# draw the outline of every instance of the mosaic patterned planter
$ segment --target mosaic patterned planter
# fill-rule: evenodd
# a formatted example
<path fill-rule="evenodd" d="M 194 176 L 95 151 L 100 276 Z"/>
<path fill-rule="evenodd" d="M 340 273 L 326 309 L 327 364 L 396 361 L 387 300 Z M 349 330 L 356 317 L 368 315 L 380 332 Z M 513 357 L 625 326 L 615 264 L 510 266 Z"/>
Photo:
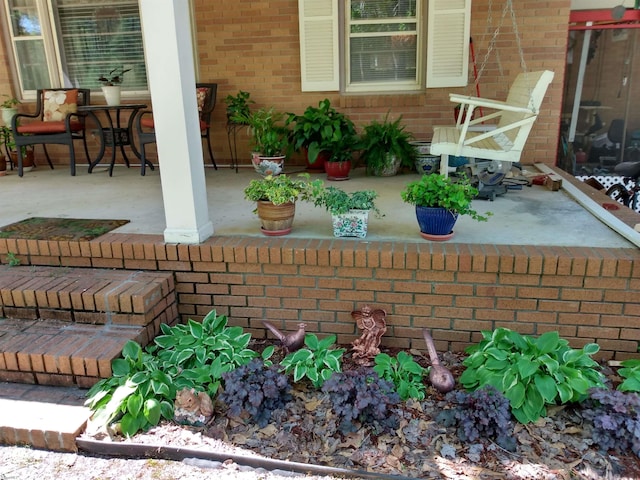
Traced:
<path fill-rule="evenodd" d="M 368 218 L 369 210 L 350 210 L 348 213 L 336 215 L 332 215 L 333 232 L 335 237 L 356 237 L 363 238 L 367 236 Z"/>

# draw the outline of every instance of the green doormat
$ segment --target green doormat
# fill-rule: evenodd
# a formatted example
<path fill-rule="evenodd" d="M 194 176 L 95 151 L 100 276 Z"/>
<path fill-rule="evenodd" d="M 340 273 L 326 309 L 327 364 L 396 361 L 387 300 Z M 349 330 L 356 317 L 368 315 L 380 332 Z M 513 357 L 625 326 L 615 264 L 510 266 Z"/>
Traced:
<path fill-rule="evenodd" d="M 72 240 L 76 241 L 80 240 L 85 241 L 93 239 L 125 224 L 129 223 L 129 220 L 110 220 L 88 219 L 62 218 L 33 217 L 0 228 L 0 238 L 12 238 L 42 240 Z"/>

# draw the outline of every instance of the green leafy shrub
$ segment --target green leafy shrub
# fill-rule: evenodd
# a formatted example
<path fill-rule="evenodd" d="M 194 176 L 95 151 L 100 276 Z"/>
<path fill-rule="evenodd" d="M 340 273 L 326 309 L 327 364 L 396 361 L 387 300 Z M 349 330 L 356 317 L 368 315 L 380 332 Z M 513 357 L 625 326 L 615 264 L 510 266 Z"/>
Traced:
<path fill-rule="evenodd" d="M 619 390 L 625 392 L 640 392 L 640 359 L 629 359 L 621 362 L 621 367 L 617 372 L 621 377 L 625 379 L 617 388 Z"/>
<path fill-rule="evenodd" d="M 640 396 L 635 393 L 628 393 L 602 388 L 594 388 L 589 391 L 589 397 L 583 404 L 582 416 L 592 422 L 593 428 L 593 440 L 604 452 L 613 449 L 624 454 L 630 450 L 640 457 Z"/>
<path fill-rule="evenodd" d="M 490 384 L 509 399 L 513 414 L 520 423 L 532 422 L 546 414 L 546 405 L 582 401 L 590 388 L 603 386 L 603 376 L 596 361 L 590 357 L 599 351 L 598 344 L 587 344 L 581 349 L 573 349 L 568 346 L 568 341 L 560 338 L 558 332 L 548 332 L 536 338 L 525 336 L 505 328 L 499 328 L 492 332 L 486 331 L 482 332 L 483 340 L 478 344 L 467 349 L 468 356 L 463 363 L 466 368 L 459 380 L 466 389 L 471 390 Z"/>
<path fill-rule="evenodd" d="M 187 323 L 171 327 L 165 324 L 161 325 L 162 333 L 144 351 L 140 345 L 132 341 L 128 342 L 123 349 L 122 358 L 114 359 L 112 363 L 113 377 L 98 382 L 89 390 L 86 404 L 93 411 L 91 420 L 96 429 L 118 420 L 123 434 L 129 436 L 156 425 L 162 417 L 168 419 L 173 419 L 173 404 L 177 391 L 185 388 L 200 391 L 206 390 L 210 397 L 215 397 L 222 381 L 222 374 L 247 363 L 259 354 L 248 348 L 250 333 L 243 333 L 242 327 L 227 327 L 227 316 L 217 316 L 214 309 L 199 323 L 190 319 Z"/>
<path fill-rule="evenodd" d="M 279 363 L 287 374 L 293 373 L 294 382 L 298 382 L 303 378 L 308 378 L 316 388 L 320 388 L 326 380 L 330 378 L 332 374 L 341 371 L 341 360 L 345 349 L 342 348 L 336 349 L 329 348 L 336 342 L 336 335 L 331 335 L 319 341 L 315 334 L 305 334 L 305 343 L 306 347 L 289 354 Z"/>
<path fill-rule="evenodd" d="M 375 363 L 374 370 L 380 377 L 393 383 L 400 398 L 404 401 L 410 398 L 420 400 L 424 399 L 426 393 L 426 389 L 423 378 L 429 371 L 422 367 L 406 352 L 400 351 L 395 359 L 385 353 L 379 353 L 375 358 Z"/>
<path fill-rule="evenodd" d="M 398 428 L 399 422 L 399 417 L 392 409 L 400 400 L 399 395 L 395 392 L 393 383 L 382 379 L 375 372 L 368 368 L 362 368 L 355 370 L 337 373 L 327 380 L 322 387 L 322 391 L 328 394 L 332 405 L 332 409 L 340 421 L 340 431 L 344 434 L 357 431 L 362 424 L 373 426 L 377 433 L 390 432 Z"/>
<path fill-rule="evenodd" d="M 227 405 L 231 414 L 239 416 L 243 410 L 247 412 L 260 428 L 264 428 L 269 422 L 273 411 L 283 408 L 291 398 L 289 391 L 290 387 L 287 376 L 278 372 L 277 366 L 273 365 L 266 367 L 264 362 L 260 359 L 253 359 L 252 361 L 229 372 L 223 373 L 224 388 L 219 396 L 219 400 Z"/>

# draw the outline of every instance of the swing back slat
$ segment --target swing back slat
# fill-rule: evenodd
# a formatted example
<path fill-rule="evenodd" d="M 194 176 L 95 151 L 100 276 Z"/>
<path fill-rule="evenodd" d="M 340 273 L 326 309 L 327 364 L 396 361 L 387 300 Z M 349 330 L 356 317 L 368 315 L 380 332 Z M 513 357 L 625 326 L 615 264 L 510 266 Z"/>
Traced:
<path fill-rule="evenodd" d="M 434 134 L 431 145 L 431 154 L 442 156 L 440 170 L 443 175 L 447 175 L 449 155 L 515 162 L 519 161 L 525 144 L 532 127 L 538 115 L 540 106 L 554 75 L 552 71 L 522 72 L 513 83 L 504 102 L 454 94 L 450 94 L 450 100 L 461 105 L 461 112 L 456 126 L 434 126 Z M 489 131 L 474 131 L 473 127 L 486 122 L 498 120 Z M 472 120 L 473 112 L 477 107 L 494 111 L 480 118 Z"/>

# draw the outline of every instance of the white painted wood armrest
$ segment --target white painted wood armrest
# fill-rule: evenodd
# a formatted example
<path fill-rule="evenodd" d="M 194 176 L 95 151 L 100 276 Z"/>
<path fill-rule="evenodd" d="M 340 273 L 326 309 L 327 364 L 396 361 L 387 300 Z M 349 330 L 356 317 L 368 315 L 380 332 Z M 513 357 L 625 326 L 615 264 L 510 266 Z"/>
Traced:
<path fill-rule="evenodd" d="M 456 94 L 450 94 L 450 101 L 461 104 L 472 105 L 475 107 L 481 107 L 490 108 L 498 110 L 504 110 L 523 113 L 535 113 L 532 109 L 523 107 L 514 106 L 502 101 L 492 100 L 475 97 Z"/>

